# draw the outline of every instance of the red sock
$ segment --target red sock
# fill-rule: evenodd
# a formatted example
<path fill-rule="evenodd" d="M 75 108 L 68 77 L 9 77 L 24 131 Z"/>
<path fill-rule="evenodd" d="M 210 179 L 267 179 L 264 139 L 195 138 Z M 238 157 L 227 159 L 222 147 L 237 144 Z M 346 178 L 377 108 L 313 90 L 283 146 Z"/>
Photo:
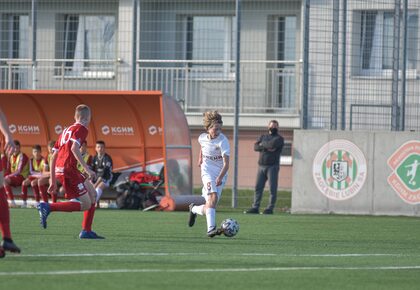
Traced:
<path fill-rule="evenodd" d="M 95 203 L 93 203 L 90 208 L 89 210 L 84 211 L 84 217 L 82 223 L 82 229 L 86 231 L 91 231 L 95 210 L 96 208 Z"/>
<path fill-rule="evenodd" d="M 55 191 L 52 195 L 52 202 L 55 203 L 57 202 L 57 197 L 58 195 Z"/>
<path fill-rule="evenodd" d="M 11 186 L 7 185 L 5 185 L 4 188 L 8 197 L 11 202 L 12 200 L 13 202 L 14 198 Z"/>
<path fill-rule="evenodd" d="M 40 194 L 38 185 L 34 185 L 32 188 L 34 193 L 34 195 L 36 202 L 39 202 L 40 200 Z"/>
<path fill-rule="evenodd" d="M 22 196 L 22 200 L 25 201 L 27 200 L 27 197 L 28 187 L 25 185 L 20 186 L 22 187 L 22 191 L 21 196 Z"/>
<path fill-rule="evenodd" d="M 4 187 L 0 187 L 0 225 L 3 238 L 7 238 L 11 239 L 12 238 L 10 230 L 10 220 L 9 209 L 5 191 Z"/>
<path fill-rule="evenodd" d="M 71 212 L 77 211 L 81 211 L 81 204 L 78 202 L 72 202 L 70 201 L 66 202 L 50 203 L 50 210 L 52 211 Z"/>
<path fill-rule="evenodd" d="M 39 189 L 41 197 L 44 202 L 48 202 L 48 198 L 47 187 L 46 185 L 42 185 L 38 187 L 40 188 Z"/>

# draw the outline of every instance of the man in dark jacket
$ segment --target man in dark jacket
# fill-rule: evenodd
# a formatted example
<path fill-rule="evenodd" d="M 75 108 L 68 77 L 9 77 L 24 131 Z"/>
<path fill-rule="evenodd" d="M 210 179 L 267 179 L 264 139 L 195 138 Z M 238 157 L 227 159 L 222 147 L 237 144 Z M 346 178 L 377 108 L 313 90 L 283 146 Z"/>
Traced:
<path fill-rule="evenodd" d="M 279 123 L 275 120 L 270 120 L 268 127 L 268 134 L 261 135 L 253 147 L 255 151 L 259 152 L 258 169 L 255 190 L 254 203 L 251 208 L 245 211 L 244 213 L 253 214 L 258 214 L 263 192 L 267 179 L 269 180 L 270 190 L 270 195 L 268 207 L 263 212 L 263 214 L 272 214 L 277 198 L 278 174 L 279 176 L 280 157 L 284 142 L 284 138 L 278 134 Z"/>

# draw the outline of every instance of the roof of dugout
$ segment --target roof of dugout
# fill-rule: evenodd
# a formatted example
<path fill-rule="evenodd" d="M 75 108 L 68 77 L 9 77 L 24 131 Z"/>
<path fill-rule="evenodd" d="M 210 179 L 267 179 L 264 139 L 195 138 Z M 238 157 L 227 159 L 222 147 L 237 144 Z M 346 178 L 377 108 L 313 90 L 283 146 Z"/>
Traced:
<path fill-rule="evenodd" d="M 191 143 L 188 125 L 184 113 L 176 101 L 157 91 L 60 91 L 0 90 L 0 105 L 7 117 L 9 125 L 15 139 L 19 140 L 23 151 L 30 156 L 32 145 L 39 144 L 43 147 L 45 156 L 47 143 L 51 140 L 56 140 L 65 127 L 74 123 L 74 112 L 76 105 L 85 104 L 92 108 L 92 120 L 89 127 L 89 134 L 87 140 L 89 153 L 94 156 L 94 148 L 96 140 L 103 140 L 106 144 L 106 149 L 113 159 L 114 163 L 114 171 L 127 172 L 144 170 L 159 173 L 162 167 L 166 168 L 165 173 L 165 196 L 161 201 L 161 209 L 174 210 L 177 206 L 174 197 L 179 195 L 183 196 L 182 200 L 192 193 Z"/>

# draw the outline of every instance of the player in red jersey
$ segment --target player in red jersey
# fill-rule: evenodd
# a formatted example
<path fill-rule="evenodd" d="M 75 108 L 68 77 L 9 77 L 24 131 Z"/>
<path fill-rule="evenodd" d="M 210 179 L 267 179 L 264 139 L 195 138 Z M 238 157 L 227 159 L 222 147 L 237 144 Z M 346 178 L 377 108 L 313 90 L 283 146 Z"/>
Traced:
<path fill-rule="evenodd" d="M 28 195 L 28 187 L 31 186 L 33 191 L 35 200 L 36 200 L 37 205 L 40 201 L 40 195 L 38 185 L 38 179 L 41 178 L 43 173 L 48 169 L 48 165 L 45 159 L 42 154 L 41 146 L 37 144 L 32 147 L 32 156 L 29 161 L 29 174 L 27 178 L 22 182 L 22 199 L 24 202 L 25 207 Z"/>
<path fill-rule="evenodd" d="M 13 243 L 10 227 L 10 217 L 8 204 L 4 187 L 4 178 L 2 165 L 0 162 L 0 227 L 2 234 L 2 240 L 0 244 L 0 258 L 3 258 L 5 255 L 5 251 L 9 251 L 15 253 L 20 253 L 20 249 Z M 15 149 L 15 145 L 10 131 L 8 125 L 6 118 L 2 110 L 0 108 L 0 130 L 3 134 L 5 138 L 5 144 L 4 149 L 7 156 L 9 156 L 13 153 Z"/>
<path fill-rule="evenodd" d="M 85 141 L 88 134 L 88 128 L 91 118 L 91 113 L 90 108 L 86 105 L 80 105 L 76 107 L 74 118 L 76 122 L 72 125 L 65 129 L 59 137 L 54 147 L 54 152 L 51 159 L 50 170 L 50 185 L 48 191 L 50 193 L 56 192 L 57 180 L 62 184 L 65 189 L 67 202 L 60 202 L 49 204 L 42 201 L 38 207 L 42 228 L 47 228 L 47 218 L 50 212 L 59 211 L 65 212 L 84 211 L 84 216 L 81 233 L 79 234 L 79 238 L 84 239 L 99 239 L 103 238 L 91 230 L 95 209 L 95 192 L 89 180 L 85 178 L 77 168 L 78 161 L 82 166 L 90 179 L 95 178 L 95 173 L 91 170 L 83 159 L 79 149 L 82 143 Z"/>
<path fill-rule="evenodd" d="M 14 199 L 12 187 L 19 187 L 29 174 L 29 159 L 27 155 L 20 150 L 21 146 L 19 140 L 14 140 L 15 148 L 11 155 L 9 159 L 10 173 L 4 177 L 4 185 L 5 189 L 10 201 L 10 207 L 17 207 Z M 24 198 L 22 207 L 26 207 L 26 201 Z"/>
<path fill-rule="evenodd" d="M 50 175 L 50 168 L 51 160 L 53 153 L 53 149 L 55 145 L 55 141 L 52 140 L 48 142 L 47 146 L 48 154 L 47 159 L 48 171 L 42 174 L 42 175 L 38 180 L 38 186 L 41 198 L 44 202 L 48 202 L 48 190 Z M 52 203 L 57 202 L 57 194 L 56 192 L 51 194 L 52 199 Z"/>

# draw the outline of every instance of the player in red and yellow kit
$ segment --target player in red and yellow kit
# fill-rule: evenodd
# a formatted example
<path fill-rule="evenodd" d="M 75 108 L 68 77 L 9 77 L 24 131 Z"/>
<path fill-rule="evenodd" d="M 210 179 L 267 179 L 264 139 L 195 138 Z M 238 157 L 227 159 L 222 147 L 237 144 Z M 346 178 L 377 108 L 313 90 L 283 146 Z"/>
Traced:
<path fill-rule="evenodd" d="M 34 145 L 32 148 L 32 156 L 29 162 L 29 174 L 27 178 L 22 182 L 22 199 L 25 206 L 26 204 L 27 198 L 28 186 L 31 186 L 33 191 L 36 202 L 39 203 L 40 201 L 40 194 L 38 186 L 38 179 L 42 177 L 42 175 L 45 171 L 49 169 L 47 162 L 42 155 L 41 146 L 39 145 Z"/>
<path fill-rule="evenodd" d="M 3 258 L 5 255 L 5 251 L 9 251 L 15 253 L 20 253 L 20 249 L 13 243 L 10 227 L 10 218 L 9 209 L 7 201 L 6 194 L 4 187 L 4 179 L 3 172 L 2 163 L 0 163 L 0 227 L 2 235 L 2 240 L 0 244 L 0 258 Z M 5 116 L 2 110 L 0 108 L 0 130 L 3 134 L 5 138 L 4 147 L 5 152 L 6 156 L 10 155 L 15 149 L 15 145 Z"/>
<path fill-rule="evenodd" d="M 91 183 L 77 168 L 78 161 L 85 170 L 86 175 L 90 178 L 94 178 L 95 174 L 84 161 L 80 152 L 80 146 L 85 141 L 88 134 L 88 128 L 91 118 L 91 112 L 89 107 L 85 105 L 78 105 L 75 111 L 75 123 L 64 130 L 55 144 L 50 166 L 50 184 L 48 192 L 55 192 L 57 187 L 57 180 L 65 187 L 65 197 L 70 200 L 66 202 L 60 202 L 49 204 L 42 201 L 38 207 L 42 228 L 47 228 L 47 218 L 50 212 L 59 211 L 67 212 L 80 211 L 85 211 L 82 226 L 82 230 L 79 236 L 82 239 L 93 239 L 104 238 L 99 236 L 91 230 L 95 209 L 95 192 Z"/>
<path fill-rule="evenodd" d="M 42 175 L 38 180 L 38 186 L 41 198 L 44 202 L 48 202 L 48 191 L 47 193 L 50 176 L 50 172 L 48 171 L 42 174 Z M 48 166 L 48 170 L 50 169 L 51 159 L 53 154 L 53 150 L 55 143 L 55 141 L 49 141 L 47 147 L 48 151 L 47 162 Z M 52 202 L 57 202 L 57 194 L 58 193 L 54 192 L 51 194 L 52 198 Z"/>
<path fill-rule="evenodd" d="M 9 198 L 11 208 L 12 207 L 16 207 L 16 203 L 15 203 L 13 194 L 12 187 L 17 187 L 21 186 L 22 182 L 28 177 L 29 173 L 29 160 L 26 154 L 20 151 L 20 143 L 18 140 L 14 140 L 15 148 L 14 153 L 9 157 L 10 174 L 6 175 L 4 179 L 5 183 L 5 189 L 7 194 Z M 26 206 L 24 201 L 24 207 Z"/>

